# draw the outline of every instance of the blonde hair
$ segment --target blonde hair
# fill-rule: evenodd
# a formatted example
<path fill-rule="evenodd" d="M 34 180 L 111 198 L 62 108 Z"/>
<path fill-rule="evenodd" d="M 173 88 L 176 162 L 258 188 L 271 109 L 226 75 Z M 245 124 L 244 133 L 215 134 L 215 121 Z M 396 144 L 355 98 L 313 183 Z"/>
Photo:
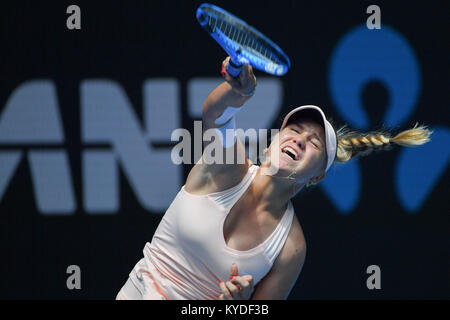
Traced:
<path fill-rule="evenodd" d="M 348 129 L 346 125 L 337 130 L 336 135 L 338 141 L 336 159 L 333 161 L 341 163 L 346 162 L 355 157 L 368 155 L 375 150 L 390 150 L 393 144 L 409 147 L 422 145 L 430 141 L 430 137 L 433 132 L 427 129 L 427 126 L 421 125 L 419 127 L 417 122 L 413 128 L 403 131 L 392 137 L 392 134 L 388 131 L 383 129 L 365 133 L 355 131 Z"/>

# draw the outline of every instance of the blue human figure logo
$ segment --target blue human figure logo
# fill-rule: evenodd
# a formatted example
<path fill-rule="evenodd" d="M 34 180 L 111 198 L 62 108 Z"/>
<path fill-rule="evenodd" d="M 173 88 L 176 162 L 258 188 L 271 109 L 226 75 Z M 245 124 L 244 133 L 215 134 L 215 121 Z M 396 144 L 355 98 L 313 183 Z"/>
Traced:
<path fill-rule="evenodd" d="M 384 24 L 382 29 L 373 32 L 362 25 L 355 27 L 342 37 L 331 55 L 328 76 L 328 84 L 331 97 L 338 113 L 352 128 L 363 131 L 371 131 L 371 120 L 364 107 L 362 91 L 371 83 L 376 82 L 381 84 L 388 93 L 387 104 L 383 110 L 372 110 L 373 113 L 385 110 L 381 120 L 389 128 L 398 127 L 405 124 L 414 112 L 421 89 L 421 77 L 420 66 L 412 48 L 404 36 L 394 29 Z M 401 150 L 395 169 L 395 187 L 402 207 L 409 212 L 417 212 L 439 178 L 448 166 L 449 154 L 444 142 L 448 140 L 449 130 L 445 127 L 433 127 L 433 142 L 418 148 Z M 359 199 L 362 184 L 359 159 L 353 159 L 341 166 L 337 164 L 329 171 L 328 178 L 324 180 L 322 187 L 341 214 L 350 214 L 356 206 Z M 434 157 L 436 153 L 440 153 L 440 158 Z"/>

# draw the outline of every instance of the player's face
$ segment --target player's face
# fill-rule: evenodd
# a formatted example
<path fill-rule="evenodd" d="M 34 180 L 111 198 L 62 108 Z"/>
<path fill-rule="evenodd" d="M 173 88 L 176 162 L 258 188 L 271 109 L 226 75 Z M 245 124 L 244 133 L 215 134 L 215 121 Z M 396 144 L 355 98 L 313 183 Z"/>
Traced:
<path fill-rule="evenodd" d="M 308 118 L 297 118 L 288 124 L 278 135 L 272 142 L 268 151 L 270 159 L 275 159 L 270 156 L 274 151 L 278 153 L 277 165 L 278 171 L 277 176 L 285 177 L 289 176 L 301 183 L 306 183 L 313 177 L 318 177 L 322 175 L 326 167 L 326 150 L 324 130 L 320 124 Z"/>

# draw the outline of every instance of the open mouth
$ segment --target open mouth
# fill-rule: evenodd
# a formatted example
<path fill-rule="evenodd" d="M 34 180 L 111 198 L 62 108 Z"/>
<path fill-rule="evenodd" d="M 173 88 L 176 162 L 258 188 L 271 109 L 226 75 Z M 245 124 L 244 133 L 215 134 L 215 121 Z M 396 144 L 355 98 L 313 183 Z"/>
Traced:
<path fill-rule="evenodd" d="M 299 159 L 299 155 L 296 150 L 289 146 L 287 146 L 282 149 L 282 152 L 286 154 L 294 160 L 298 160 Z"/>

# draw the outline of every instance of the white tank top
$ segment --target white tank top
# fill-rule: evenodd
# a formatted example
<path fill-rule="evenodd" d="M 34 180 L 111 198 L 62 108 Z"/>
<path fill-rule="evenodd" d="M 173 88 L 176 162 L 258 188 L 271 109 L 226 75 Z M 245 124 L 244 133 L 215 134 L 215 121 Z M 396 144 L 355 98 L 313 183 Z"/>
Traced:
<path fill-rule="evenodd" d="M 294 214 L 292 203 L 289 201 L 288 206 L 281 220 L 273 232 L 264 242 L 249 250 L 243 251 L 233 249 L 227 246 L 223 234 L 223 227 L 225 219 L 233 206 L 245 192 L 254 178 L 259 167 L 253 164 L 239 184 L 227 190 L 206 195 L 195 195 L 187 192 L 183 186 L 164 215 L 150 243 L 146 244 L 143 251 L 144 257 L 136 265 L 130 274 L 130 279 L 145 299 L 181 299 L 198 300 L 217 299 L 221 294 L 219 280 L 228 281 L 232 263 L 236 263 L 240 274 L 249 274 L 253 276 L 255 285 L 269 272 L 275 260 L 282 248 L 288 235 Z"/>

